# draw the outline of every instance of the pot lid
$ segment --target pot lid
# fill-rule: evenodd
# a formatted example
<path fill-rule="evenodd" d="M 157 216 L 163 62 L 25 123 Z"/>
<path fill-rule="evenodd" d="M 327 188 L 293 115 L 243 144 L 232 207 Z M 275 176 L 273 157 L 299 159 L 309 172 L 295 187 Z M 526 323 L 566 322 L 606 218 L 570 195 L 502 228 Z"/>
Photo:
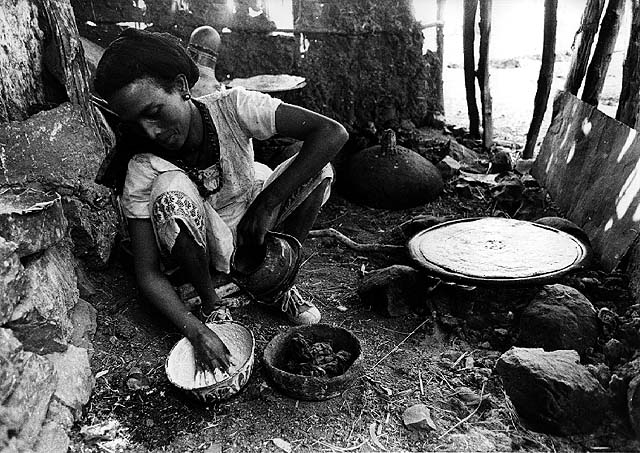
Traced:
<path fill-rule="evenodd" d="M 519 220 L 489 217 L 456 220 L 440 224 L 420 232 L 410 240 L 408 246 L 411 257 L 422 267 L 446 280 L 452 280 L 472 284 L 536 284 L 551 281 L 585 264 L 589 254 L 588 247 L 572 235 L 547 226 Z"/>

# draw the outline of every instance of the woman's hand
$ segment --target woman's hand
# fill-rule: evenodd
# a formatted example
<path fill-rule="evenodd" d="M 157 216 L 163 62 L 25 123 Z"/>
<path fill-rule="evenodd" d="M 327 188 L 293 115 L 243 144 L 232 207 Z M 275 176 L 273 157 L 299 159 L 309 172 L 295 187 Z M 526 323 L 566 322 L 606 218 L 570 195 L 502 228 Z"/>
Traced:
<path fill-rule="evenodd" d="M 263 244 L 265 235 L 267 232 L 273 229 L 277 220 L 277 211 L 276 206 L 272 207 L 259 195 L 250 206 L 239 223 L 237 229 L 237 238 L 238 246 L 259 246 Z"/>
<path fill-rule="evenodd" d="M 193 345 L 196 362 L 196 371 L 208 371 L 213 373 L 216 368 L 223 372 L 227 372 L 231 364 L 230 359 L 231 354 L 228 348 L 214 332 L 203 324 L 203 329 L 199 329 L 190 339 L 192 345 Z"/>

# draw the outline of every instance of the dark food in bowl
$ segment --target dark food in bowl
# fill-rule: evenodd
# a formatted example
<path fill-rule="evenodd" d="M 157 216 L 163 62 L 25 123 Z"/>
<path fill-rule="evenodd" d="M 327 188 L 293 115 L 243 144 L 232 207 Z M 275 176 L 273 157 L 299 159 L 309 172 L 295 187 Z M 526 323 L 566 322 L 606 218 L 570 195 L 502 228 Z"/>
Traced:
<path fill-rule="evenodd" d="M 294 374 L 299 374 L 309 376 L 325 376 L 332 377 L 340 375 L 348 368 L 352 354 L 342 349 L 337 352 L 334 351 L 330 343 L 324 342 L 313 342 L 305 337 L 302 333 L 296 333 L 291 337 L 287 346 L 289 359 L 285 365 L 285 370 Z"/>
<path fill-rule="evenodd" d="M 270 340 L 263 352 L 263 360 L 267 377 L 271 384 L 284 394 L 297 399 L 316 401 L 325 400 L 339 396 L 351 386 L 363 373 L 362 363 L 360 357 L 362 350 L 358 338 L 350 331 L 341 327 L 324 324 L 311 325 L 294 327 L 278 334 Z M 311 376 L 292 372 L 288 370 L 288 364 L 294 356 L 291 339 L 299 333 L 311 345 L 318 343 L 329 344 L 334 352 L 347 351 L 351 357 L 342 365 L 344 370 L 341 374 L 333 376 L 327 374 L 319 376 Z M 324 346 L 318 346 L 318 350 L 324 349 Z M 329 357 L 322 354 L 316 356 Z"/>

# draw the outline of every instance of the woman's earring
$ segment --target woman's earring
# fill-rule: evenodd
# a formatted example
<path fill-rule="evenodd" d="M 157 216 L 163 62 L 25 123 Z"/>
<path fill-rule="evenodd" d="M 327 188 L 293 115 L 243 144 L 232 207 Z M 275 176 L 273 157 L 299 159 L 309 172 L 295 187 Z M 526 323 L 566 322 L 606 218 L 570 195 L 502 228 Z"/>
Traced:
<path fill-rule="evenodd" d="M 191 99 L 191 94 L 189 93 L 184 93 L 186 94 L 182 94 L 184 95 L 182 96 L 185 101 L 187 101 Z"/>

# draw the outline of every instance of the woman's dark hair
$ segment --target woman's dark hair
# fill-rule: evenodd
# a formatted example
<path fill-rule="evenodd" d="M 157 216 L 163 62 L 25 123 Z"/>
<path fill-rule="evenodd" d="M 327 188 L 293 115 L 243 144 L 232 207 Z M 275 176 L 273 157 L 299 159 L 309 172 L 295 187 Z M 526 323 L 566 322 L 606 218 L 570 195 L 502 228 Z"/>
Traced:
<path fill-rule="evenodd" d="M 151 32 L 129 28 L 123 31 L 106 49 L 98 64 L 94 84 L 95 90 L 101 97 L 106 98 L 121 88 L 138 79 L 151 78 L 169 92 L 176 78 L 180 73 L 185 75 L 190 88 L 196 83 L 199 77 L 199 70 L 177 38 L 167 33 Z"/>

